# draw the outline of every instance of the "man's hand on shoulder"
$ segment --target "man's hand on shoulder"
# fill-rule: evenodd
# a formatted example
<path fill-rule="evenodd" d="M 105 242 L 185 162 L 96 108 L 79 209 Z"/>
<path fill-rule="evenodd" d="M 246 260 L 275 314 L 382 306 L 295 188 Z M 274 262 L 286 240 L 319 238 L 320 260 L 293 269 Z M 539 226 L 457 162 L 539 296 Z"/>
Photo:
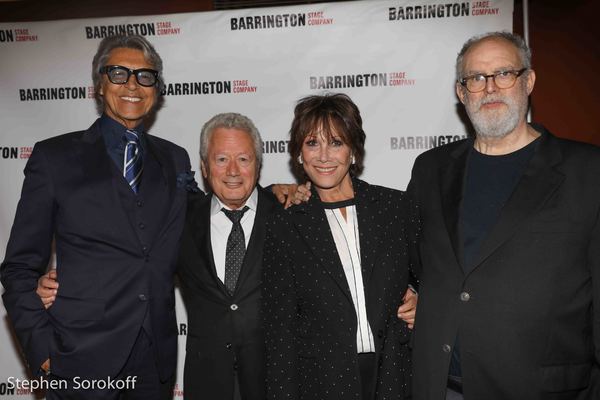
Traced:
<path fill-rule="evenodd" d="M 55 269 L 52 269 L 44 275 L 39 278 L 36 293 L 40 298 L 45 308 L 47 309 L 52 305 L 56 298 L 57 291 L 59 284 L 57 280 L 57 273 Z"/>
<path fill-rule="evenodd" d="M 286 209 L 293 204 L 299 204 L 308 201 L 311 195 L 310 187 L 312 183 L 309 181 L 305 183 L 300 185 L 294 184 L 274 184 L 271 186 L 271 190 L 278 200 Z"/>

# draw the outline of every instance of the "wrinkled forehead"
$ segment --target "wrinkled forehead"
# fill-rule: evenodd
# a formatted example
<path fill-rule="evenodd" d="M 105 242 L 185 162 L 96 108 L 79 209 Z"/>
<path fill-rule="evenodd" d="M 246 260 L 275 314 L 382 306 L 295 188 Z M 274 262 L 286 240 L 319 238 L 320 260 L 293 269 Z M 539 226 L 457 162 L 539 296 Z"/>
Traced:
<path fill-rule="evenodd" d="M 474 73 L 490 73 L 503 68 L 512 68 L 516 69 L 522 67 L 522 62 L 519 51 L 515 45 L 505 39 L 499 38 L 487 38 L 473 45 L 464 55 L 463 68 L 463 73 L 467 74 Z"/>
<path fill-rule="evenodd" d="M 120 65 L 125 66 L 129 68 L 154 68 L 151 62 L 147 60 L 143 51 L 139 49 L 126 47 L 119 47 L 112 49 L 109 53 L 105 65 Z"/>
<path fill-rule="evenodd" d="M 256 155 L 255 147 L 252 135 L 244 129 L 233 128 L 222 126 L 213 129 L 210 134 L 208 142 L 208 153 L 221 152 L 229 152 L 246 153 Z"/>

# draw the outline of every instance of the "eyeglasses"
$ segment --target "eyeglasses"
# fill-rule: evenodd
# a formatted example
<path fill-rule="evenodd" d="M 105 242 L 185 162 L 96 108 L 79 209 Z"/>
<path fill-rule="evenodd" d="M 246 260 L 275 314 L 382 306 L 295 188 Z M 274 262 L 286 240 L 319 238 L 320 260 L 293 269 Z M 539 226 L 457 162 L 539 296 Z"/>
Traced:
<path fill-rule="evenodd" d="M 99 72 L 107 75 L 111 83 L 116 84 L 123 84 L 127 83 L 131 75 L 135 75 L 136 80 L 139 85 L 146 87 L 150 87 L 156 85 L 158 78 L 159 72 L 152 69 L 143 68 L 134 70 L 118 65 L 113 65 L 100 68 Z"/>
<path fill-rule="evenodd" d="M 500 89 L 507 89 L 513 87 L 517 78 L 523 74 L 529 68 L 523 68 L 519 70 L 500 71 L 495 73 L 486 75 L 484 74 L 476 74 L 465 77 L 459 80 L 459 83 L 466 88 L 469 92 L 474 93 L 480 92 L 484 90 L 487 84 L 487 79 L 492 78 L 495 85 Z"/>

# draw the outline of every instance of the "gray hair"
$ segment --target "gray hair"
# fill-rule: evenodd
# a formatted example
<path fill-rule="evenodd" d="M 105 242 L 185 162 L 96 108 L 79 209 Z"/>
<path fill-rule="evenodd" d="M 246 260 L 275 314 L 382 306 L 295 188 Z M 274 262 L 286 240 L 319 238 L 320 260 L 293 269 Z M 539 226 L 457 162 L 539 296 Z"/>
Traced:
<path fill-rule="evenodd" d="M 104 38 L 99 44 L 97 51 L 92 62 L 92 79 L 94 87 L 97 107 L 101 113 L 104 109 L 104 102 L 103 97 L 99 94 L 102 81 L 102 75 L 99 70 L 105 66 L 113 50 L 119 48 L 125 48 L 134 49 L 142 51 L 145 59 L 159 74 L 156 86 L 155 96 L 157 97 L 164 87 L 164 81 L 162 76 L 163 64 L 161 57 L 150 42 L 142 36 L 138 35 L 117 35 Z"/>
<path fill-rule="evenodd" d="M 458 54 L 456 61 L 456 80 L 459 81 L 463 78 L 463 68 L 464 56 L 474 45 L 479 43 L 484 40 L 491 39 L 501 39 L 507 41 L 516 47 L 519 52 L 522 65 L 522 68 L 531 68 L 531 50 L 520 36 L 507 31 L 496 31 L 474 36 L 467 40 Z"/>
<path fill-rule="evenodd" d="M 214 116 L 208 121 L 204 125 L 201 131 L 200 142 L 200 156 L 202 161 L 206 163 L 208 156 L 208 144 L 215 130 L 219 128 L 235 129 L 247 132 L 250 136 L 254 145 L 255 154 L 259 168 L 262 164 L 262 151 L 263 143 L 259 131 L 251 120 L 247 117 L 238 113 L 222 113 Z"/>

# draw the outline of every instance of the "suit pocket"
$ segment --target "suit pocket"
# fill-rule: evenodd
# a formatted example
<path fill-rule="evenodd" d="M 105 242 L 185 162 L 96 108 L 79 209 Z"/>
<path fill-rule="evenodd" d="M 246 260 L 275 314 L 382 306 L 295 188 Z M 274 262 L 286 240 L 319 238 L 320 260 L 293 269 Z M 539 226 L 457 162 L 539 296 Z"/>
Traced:
<path fill-rule="evenodd" d="M 542 383 L 542 389 L 547 392 L 560 392 L 576 390 L 584 388 L 590 384 L 590 380 L 592 364 L 588 362 L 589 363 L 559 365 L 542 367 L 541 369 Z"/>
<path fill-rule="evenodd" d="M 567 233 L 575 231 L 575 227 L 567 221 L 560 221 L 562 220 L 554 221 L 541 221 L 536 220 L 531 222 L 529 226 L 529 231 L 536 233 Z"/>
<path fill-rule="evenodd" d="M 202 359 L 204 360 L 218 358 L 223 351 L 230 351 L 232 344 L 223 342 L 214 338 L 191 336 L 188 334 L 186 341 L 186 357 L 193 359 Z"/>
<path fill-rule="evenodd" d="M 551 233 L 570 232 L 577 231 L 577 225 L 571 218 L 568 210 L 563 210 L 555 208 L 551 208 L 547 209 L 544 209 L 531 216 L 529 223 L 528 230 L 531 232 Z"/>
<path fill-rule="evenodd" d="M 58 321 L 98 321 L 102 320 L 104 316 L 105 306 L 104 300 L 98 299 L 86 299 L 72 298 L 58 295 L 55 302 L 48 310 L 51 316 Z"/>

